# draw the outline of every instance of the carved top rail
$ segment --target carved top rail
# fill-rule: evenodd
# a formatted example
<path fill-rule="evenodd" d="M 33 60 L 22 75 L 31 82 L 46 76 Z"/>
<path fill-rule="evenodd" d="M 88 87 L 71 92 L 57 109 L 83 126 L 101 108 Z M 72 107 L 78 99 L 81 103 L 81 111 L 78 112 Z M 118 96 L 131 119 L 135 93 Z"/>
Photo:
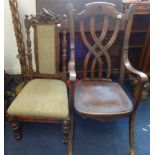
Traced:
<path fill-rule="evenodd" d="M 57 23 L 61 23 L 63 18 L 62 16 L 58 15 L 50 10 L 46 10 L 44 7 L 41 12 L 37 13 L 34 17 L 34 15 L 29 15 L 31 16 L 26 15 L 26 19 L 27 17 L 32 24 L 41 23 L 47 24 L 48 23 L 54 24 Z"/>
<path fill-rule="evenodd" d="M 119 18 L 117 19 L 121 18 L 123 20 L 127 20 L 127 18 L 125 14 L 123 14 L 117 10 L 115 8 L 115 4 L 104 2 L 96 2 L 92 3 L 89 3 L 85 5 L 84 9 L 85 10 L 75 15 L 75 20 L 80 20 L 91 17 L 92 16 L 98 15 L 102 15 L 114 18 Z"/>
<path fill-rule="evenodd" d="M 88 50 L 84 60 L 83 69 L 83 71 L 84 79 L 88 78 L 88 66 L 91 70 L 91 78 L 94 79 L 95 77 L 95 73 L 94 75 L 95 70 L 98 70 L 98 75 L 99 79 L 103 79 L 103 65 L 107 70 L 106 74 L 106 78 L 109 79 L 111 74 L 111 59 L 109 54 L 108 51 L 115 41 L 118 35 L 121 25 L 122 24 L 128 25 L 129 18 L 130 20 L 130 24 L 132 24 L 132 18 L 131 13 L 133 10 L 133 4 L 128 10 L 127 9 L 125 14 L 123 14 L 115 9 L 115 5 L 110 3 L 102 2 L 93 2 L 95 3 L 90 3 L 86 4 L 83 11 L 77 14 L 74 14 L 74 9 L 71 3 L 67 5 L 67 9 L 69 13 L 70 21 L 70 27 L 71 41 L 70 39 L 71 45 L 70 44 L 71 49 L 71 57 L 70 61 L 73 65 L 74 58 L 75 59 L 73 55 L 75 55 L 74 46 L 75 41 L 74 32 L 74 25 L 75 27 L 74 19 L 76 22 L 76 24 L 79 23 L 79 26 L 82 40 L 84 44 Z M 108 32 L 108 29 L 111 23 L 110 22 L 111 18 L 114 22 L 114 28 L 113 32 L 111 36 L 107 42 L 103 42 Z M 97 16 L 102 16 L 100 22 L 104 22 L 102 24 L 101 32 L 99 36 L 96 34 L 96 30 Z M 124 44 L 122 44 L 122 49 L 127 48 L 129 39 L 130 32 L 130 28 L 128 28 L 126 33 L 125 34 Z M 85 32 L 86 32 L 85 26 L 86 28 L 85 20 L 89 25 L 90 32 L 91 36 L 91 40 L 95 43 L 94 44 L 90 43 L 90 38 L 87 37 Z M 121 69 L 122 71 L 124 67 L 122 63 Z M 72 68 L 76 68 L 71 65 L 68 67 Z M 123 60 L 123 56 L 122 54 L 122 58 Z M 120 73 L 123 74 L 123 72 Z"/>

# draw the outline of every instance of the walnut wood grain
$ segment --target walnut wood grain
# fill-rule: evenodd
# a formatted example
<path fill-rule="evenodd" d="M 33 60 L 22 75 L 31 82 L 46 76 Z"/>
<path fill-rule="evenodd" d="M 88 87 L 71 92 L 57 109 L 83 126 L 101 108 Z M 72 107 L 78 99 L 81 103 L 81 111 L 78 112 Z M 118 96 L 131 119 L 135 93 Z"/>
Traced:
<path fill-rule="evenodd" d="M 116 26 L 115 26 L 113 34 L 110 40 L 105 47 L 102 45 L 102 42 L 103 40 L 97 38 L 97 35 L 96 37 L 94 26 L 95 28 L 95 22 L 94 17 L 91 17 L 90 20 L 90 26 L 92 38 L 94 39 L 94 41 L 101 50 L 99 51 L 99 55 L 100 57 L 103 53 L 106 57 L 107 61 L 107 76 L 105 77 L 109 78 L 111 73 L 111 63 L 110 56 L 107 52 L 107 51 L 114 42 L 117 36 L 119 28 L 120 22 L 121 21 L 117 21 L 116 23 Z M 101 68 L 102 64 L 100 62 L 99 65 L 100 63 L 99 74 L 100 79 L 102 76 L 102 66 Z M 104 28 L 104 26 L 102 30 L 103 32 Z M 95 61 L 92 63 L 95 64 Z"/>
<path fill-rule="evenodd" d="M 119 12 L 114 9 L 115 5 L 100 2 L 100 3 L 90 3 L 85 6 L 85 10 L 77 14 L 76 13 L 74 17 L 70 15 L 75 13 L 73 13 L 73 6 L 70 4 L 68 4 L 69 15 L 70 19 L 70 35 L 72 39 L 70 40 L 74 41 L 74 35 L 73 31 L 74 25 L 74 19 L 75 17 L 75 21 L 79 21 L 80 29 L 81 36 L 84 43 L 88 50 L 88 51 L 85 58 L 83 68 L 83 75 L 86 80 L 88 73 L 88 64 L 92 56 L 94 57 L 93 60 L 91 68 L 91 78 L 94 78 L 94 74 L 96 67 L 97 63 L 99 67 L 98 70 L 98 74 L 99 78 L 102 78 L 102 74 L 103 68 L 102 70 L 103 64 L 103 60 L 100 58 L 104 56 L 106 57 L 107 70 L 107 74 L 106 77 L 109 78 L 111 74 L 111 60 L 110 56 L 108 52 L 109 49 L 116 39 L 117 38 L 120 27 L 121 22 L 125 23 L 127 19 L 127 15 Z M 103 43 L 104 38 L 107 33 L 108 28 L 109 24 L 109 18 L 111 17 L 115 17 L 116 21 L 114 31 L 112 36 L 106 45 L 103 46 L 102 41 Z M 100 37 L 97 37 L 95 31 L 96 33 L 95 26 L 95 16 L 97 16 L 98 15 L 104 15 L 104 19 L 103 26 Z M 90 30 L 92 38 L 94 41 L 94 45 L 90 45 L 90 44 L 85 34 L 84 19 L 90 17 Z M 101 10 L 96 12 L 95 13 L 96 10 Z M 111 13 L 108 13 L 110 9 Z M 92 7 L 92 5 L 94 6 L 96 7 Z M 107 10 L 107 14 L 105 13 Z M 108 5 L 108 10 L 107 8 Z M 95 11 L 90 11 L 93 10 Z"/>
<path fill-rule="evenodd" d="M 63 46 L 62 44 L 63 52 L 62 56 L 63 64 L 63 72 L 66 77 L 67 71 L 67 65 L 66 64 L 67 56 L 66 51 L 67 53 L 67 37 L 66 39 L 67 31 L 67 16 L 65 15 L 64 14 L 63 19 L 64 19 L 62 24 L 63 24 L 64 29 L 63 29 L 62 33 L 63 31 Z"/>
<path fill-rule="evenodd" d="M 28 17 L 26 14 L 25 25 L 26 30 L 27 42 L 27 47 L 28 53 L 27 54 L 29 62 L 29 73 L 28 73 L 31 80 L 33 78 L 33 74 L 34 70 L 33 72 L 32 59 L 32 55 L 31 50 L 32 52 L 31 46 L 30 31 L 30 22 L 28 21 Z"/>
<path fill-rule="evenodd" d="M 126 94 L 123 89 L 118 83 L 104 80 L 86 80 L 76 84 L 75 87 L 74 107 L 78 113 L 81 113 L 82 115 L 98 117 L 102 116 L 106 116 L 115 117 L 116 115 L 120 115 L 129 114 L 133 109 L 133 105 L 131 101 Z"/>

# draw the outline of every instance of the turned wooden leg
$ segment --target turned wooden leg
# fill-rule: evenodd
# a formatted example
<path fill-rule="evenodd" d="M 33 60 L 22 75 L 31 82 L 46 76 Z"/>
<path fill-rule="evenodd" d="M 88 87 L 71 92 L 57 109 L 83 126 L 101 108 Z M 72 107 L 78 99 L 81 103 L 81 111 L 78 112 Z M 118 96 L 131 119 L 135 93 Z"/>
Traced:
<path fill-rule="evenodd" d="M 18 123 L 16 122 L 11 122 L 12 130 L 13 128 L 14 134 L 16 139 L 19 140 L 22 138 L 21 129 Z"/>
<path fill-rule="evenodd" d="M 69 133 L 70 125 L 69 120 L 65 120 L 64 122 L 63 120 L 63 135 L 64 133 L 63 139 L 63 143 L 67 144 L 68 143 Z"/>
<path fill-rule="evenodd" d="M 134 130 L 135 118 L 135 114 L 132 114 L 130 117 L 129 124 L 129 128 L 131 129 L 129 129 L 130 143 L 130 155 L 135 155 L 135 151 L 134 140 Z"/>

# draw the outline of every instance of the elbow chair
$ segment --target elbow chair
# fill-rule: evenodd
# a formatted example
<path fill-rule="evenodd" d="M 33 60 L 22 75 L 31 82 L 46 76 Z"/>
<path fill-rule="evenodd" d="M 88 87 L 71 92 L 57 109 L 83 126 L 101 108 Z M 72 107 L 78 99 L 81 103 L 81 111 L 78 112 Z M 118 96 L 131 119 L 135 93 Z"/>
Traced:
<path fill-rule="evenodd" d="M 132 25 L 133 13 L 136 5 L 130 5 L 129 10 L 128 8 L 124 14 L 115 9 L 115 5 L 110 3 L 102 2 L 95 2 L 86 4 L 82 12 L 76 13 L 71 3 L 67 4 L 66 8 L 68 12 L 70 39 L 70 48 L 69 73 L 69 78 L 74 90 L 74 101 L 73 108 L 75 112 L 79 115 L 84 118 L 90 118 L 98 120 L 110 120 L 122 117 L 129 117 L 130 155 L 135 155 L 134 138 L 134 133 L 135 115 L 141 96 L 144 83 L 148 80 L 147 76 L 143 73 L 133 68 L 128 58 L 129 38 Z M 112 82 L 111 76 L 112 60 L 108 52 L 111 46 L 114 44 L 119 32 L 122 25 L 125 27 L 124 36 L 124 40 L 122 44 L 120 67 L 120 74 L 119 82 Z M 75 25 L 79 30 L 83 42 L 87 50 L 83 64 L 83 78 L 79 83 L 75 82 L 76 78 L 76 72 L 75 67 L 77 62 L 75 62 Z M 133 98 L 131 100 L 121 86 L 123 81 L 125 70 L 133 74 L 137 77 L 137 81 L 136 90 Z M 110 39 L 105 42 L 104 40 L 108 32 L 108 28 L 112 19 L 113 23 L 113 32 Z M 95 28 L 99 21 L 98 19 L 104 19 L 102 20 L 101 34 L 97 36 Z M 94 44 L 89 42 L 90 38 L 87 37 L 85 32 L 88 28 L 91 35 L 91 39 L 93 40 Z M 98 70 L 97 75 L 95 73 L 96 70 Z"/>

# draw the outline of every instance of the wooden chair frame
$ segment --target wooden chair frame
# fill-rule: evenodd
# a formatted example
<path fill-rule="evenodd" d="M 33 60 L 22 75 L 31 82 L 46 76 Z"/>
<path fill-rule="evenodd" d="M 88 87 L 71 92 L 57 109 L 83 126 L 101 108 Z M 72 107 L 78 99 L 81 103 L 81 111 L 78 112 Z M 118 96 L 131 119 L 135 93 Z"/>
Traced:
<path fill-rule="evenodd" d="M 22 71 L 22 74 L 24 78 L 23 82 L 17 86 L 16 91 L 17 95 L 22 89 L 31 79 L 38 78 L 49 79 L 54 78 L 59 79 L 65 81 L 67 80 L 67 75 L 66 54 L 67 48 L 66 50 L 67 42 L 66 38 L 67 30 L 67 17 L 66 15 L 62 16 L 60 16 L 56 14 L 49 10 L 44 9 L 39 13 L 35 15 L 37 16 L 29 15 L 31 16 L 26 15 L 25 22 L 26 33 L 27 39 L 27 53 L 25 52 L 25 48 L 23 42 L 22 43 L 17 40 L 18 47 L 22 46 L 24 50 L 21 51 L 17 56 L 18 59 L 20 59 Z M 40 73 L 39 69 L 39 65 L 37 49 L 36 34 L 36 28 L 37 24 L 55 24 L 56 26 L 56 40 L 55 44 L 56 50 L 56 74 L 44 74 Z M 26 121 L 27 122 L 38 122 L 57 123 L 62 124 L 63 128 L 63 135 L 64 133 L 63 141 L 64 143 L 68 143 L 69 139 L 70 127 L 70 115 L 69 117 L 64 119 L 62 118 L 46 118 L 20 115 L 16 116 L 14 116 L 7 114 L 7 120 L 10 122 L 14 132 L 16 140 L 17 139 L 18 140 L 22 138 L 21 131 L 21 129 L 18 122 Z M 36 71 L 34 71 L 32 64 L 32 55 L 31 51 L 32 51 L 31 47 L 30 30 L 31 26 L 34 30 L 34 50 L 36 67 Z M 59 49 L 60 43 L 60 32 L 61 34 L 62 40 L 61 45 L 62 49 L 62 65 L 63 63 L 62 71 L 59 71 L 59 65 L 60 59 L 59 55 L 60 47 Z M 12 5 L 17 6 L 17 2 L 15 0 L 14 2 L 10 1 L 10 5 L 12 6 Z M 15 26 L 15 32 L 17 39 L 19 34 L 18 28 L 17 30 Z M 13 20 L 14 24 L 18 25 L 15 20 Z M 11 11 L 13 11 L 12 14 L 14 14 L 14 12 L 13 7 Z M 26 62 L 26 59 L 28 59 L 28 62 Z M 17 7 L 16 10 L 17 12 Z"/>
<path fill-rule="evenodd" d="M 133 99 L 132 99 L 134 107 L 133 111 L 128 114 L 114 116 L 110 115 L 106 116 L 98 115 L 83 114 L 78 112 L 78 114 L 85 118 L 92 118 L 98 120 L 109 120 L 120 117 L 129 117 L 130 119 L 129 123 L 130 128 L 129 132 L 130 138 L 130 154 L 135 155 L 134 138 L 134 134 L 135 114 L 142 94 L 142 90 L 144 85 L 148 80 L 147 75 L 133 68 L 128 58 L 129 40 L 132 24 L 133 17 L 133 13 L 136 5 L 130 5 L 129 9 L 126 10 L 125 15 L 115 9 L 115 5 L 110 3 L 102 2 L 95 2 L 86 4 L 84 9 L 82 12 L 75 14 L 74 12 L 75 10 L 70 2 L 66 8 L 68 12 L 69 19 L 70 37 L 70 59 L 68 69 L 69 67 L 69 76 L 71 84 L 72 90 L 74 90 L 74 84 L 76 79 L 75 62 L 75 42 L 74 21 L 81 23 L 80 24 L 80 31 L 83 41 L 89 52 L 88 52 L 84 61 L 84 68 L 83 70 L 84 80 L 97 80 L 94 76 L 94 72 L 96 63 L 97 61 L 99 65 L 99 70 L 98 81 L 102 80 L 111 81 L 110 77 L 111 71 L 111 63 L 110 58 L 107 52 L 108 49 L 114 41 L 118 33 L 120 21 L 125 24 L 125 29 L 124 40 L 122 50 L 121 60 L 120 75 L 120 82 L 122 85 L 124 79 L 125 69 L 130 73 L 134 74 L 137 78 L 137 82 L 136 89 Z M 108 27 L 108 23 L 107 16 L 111 17 L 117 20 L 112 37 L 108 43 L 104 47 L 101 42 L 104 38 L 106 34 Z M 94 17 L 92 17 L 96 15 L 105 15 L 106 17 L 104 20 L 104 28 L 101 34 L 98 38 L 95 33 L 95 26 Z M 95 43 L 93 46 L 90 45 L 84 33 L 84 26 L 83 21 L 86 17 L 90 17 L 90 28 L 92 37 Z M 102 79 L 102 63 L 101 56 L 103 53 L 106 58 L 107 62 L 107 70 L 106 79 Z M 93 62 L 91 68 L 91 78 L 89 79 L 87 77 L 87 68 L 88 62 L 90 55 L 94 56 Z M 96 52 L 96 47 L 100 47 L 100 52 Z"/>

